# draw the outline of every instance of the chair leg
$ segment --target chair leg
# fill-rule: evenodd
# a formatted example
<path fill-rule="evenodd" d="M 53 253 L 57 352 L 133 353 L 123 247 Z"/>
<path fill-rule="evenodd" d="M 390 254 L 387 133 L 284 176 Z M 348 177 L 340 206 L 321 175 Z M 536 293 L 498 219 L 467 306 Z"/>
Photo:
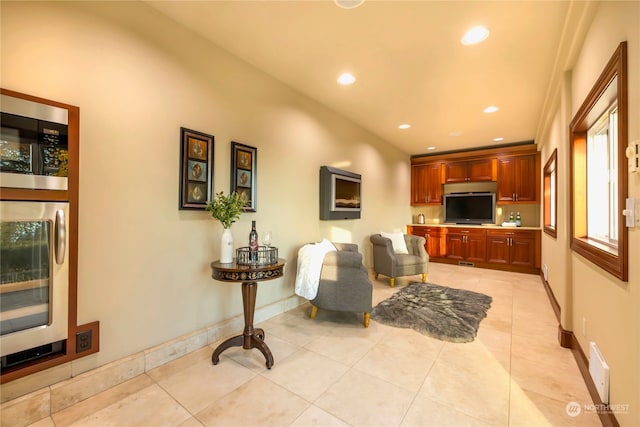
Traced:
<path fill-rule="evenodd" d="M 312 309 L 310 315 L 310 319 L 315 319 L 316 316 L 318 311 L 318 307 L 312 305 Z"/>
<path fill-rule="evenodd" d="M 425 283 L 427 282 L 427 273 L 422 273 L 422 282 Z"/>
<path fill-rule="evenodd" d="M 394 288 L 395 284 L 395 279 L 394 277 L 390 277 L 390 287 L 393 288 Z"/>
<path fill-rule="evenodd" d="M 364 314 L 363 323 L 365 328 L 368 328 L 370 323 L 370 313 L 366 312 Z"/>

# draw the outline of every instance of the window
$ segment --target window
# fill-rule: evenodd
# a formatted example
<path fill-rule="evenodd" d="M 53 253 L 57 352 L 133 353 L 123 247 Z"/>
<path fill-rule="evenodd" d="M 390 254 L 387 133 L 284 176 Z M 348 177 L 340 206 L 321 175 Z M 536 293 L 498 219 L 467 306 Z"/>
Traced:
<path fill-rule="evenodd" d="M 544 231 L 553 237 L 557 236 L 557 170 L 557 149 L 555 149 L 544 167 L 544 201 Z"/>
<path fill-rule="evenodd" d="M 627 142 L 627 113 L 628 109 L 627 90 L 627 66 L 626 41 L 619 46 L 570 124 L 571 155 L 570 159 L 571 223 L 571 249 L 623 281 L 628 281 L 628 232 L 623 220 L 621 205 L 627 194 L 627 171 L 624 152 Z M 547 213 L 545 207 L 545 231 Z M 545 190 L 547 176 L 545 171 Z"/>
<path fill-rule="evenodd" d="M 616 103 L 606 111 L 594 125 L 587 131 L 587 202 L 588 206 L 587 231 L 587 238 L 616 250 L 618 245 L 618 226 L 617 222 L 618 202 L 618 191 L 617 144 L 618 140 L 617 129 L 618 112 Z"/>

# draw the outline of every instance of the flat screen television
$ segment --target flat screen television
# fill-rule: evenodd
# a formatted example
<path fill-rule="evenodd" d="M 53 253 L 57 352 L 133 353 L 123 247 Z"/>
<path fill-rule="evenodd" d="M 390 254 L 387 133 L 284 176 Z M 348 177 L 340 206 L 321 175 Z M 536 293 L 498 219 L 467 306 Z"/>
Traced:
<path fill-rule="evenodd" d="M 320 169 L 320 219 L 325 220 L 348 219 L 358 219 L 361 215 L 361 175 L 351 172 L 323 165 Z"/>
<path fill-rule="evenodd" d="M 496 200 L 495 193 L 453 193 L 444 195 L 444 223 L 467 224 L 475 225 L 488 224 L 495 224 Z"/>

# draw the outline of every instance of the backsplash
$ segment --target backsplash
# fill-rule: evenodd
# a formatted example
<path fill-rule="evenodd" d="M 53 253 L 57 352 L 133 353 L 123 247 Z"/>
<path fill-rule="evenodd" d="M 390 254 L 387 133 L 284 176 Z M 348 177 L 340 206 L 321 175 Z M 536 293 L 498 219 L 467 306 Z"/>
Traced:
<path fill-rule="evenodd" d="M 503 205 L 498 205 L 496 209 L 496 224 L 499 225 L 508 220 L 510 213 L 513 212 L 515 217 L 517 212 L 520 212 L 522 224 L 523 227 L 540 227 L 540 204 L 505 204 Z M 432 206 L 420 206 L 411 208 L 412 217 L 410 223 L 418 224 L 418 214 L 425 214 L 425 222 L 428 224 L 442 224 L 444 220 L 443 206 L 438 205 Z"/>

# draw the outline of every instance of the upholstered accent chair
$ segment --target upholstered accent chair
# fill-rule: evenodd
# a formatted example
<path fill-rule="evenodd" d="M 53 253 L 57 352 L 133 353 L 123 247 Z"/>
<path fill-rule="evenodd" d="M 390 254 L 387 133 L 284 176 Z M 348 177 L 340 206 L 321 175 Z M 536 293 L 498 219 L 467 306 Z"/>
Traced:
<path fill-rule="evenodd" d="M 426 241 L 424 237 L 405 234 L 401 236 L 406 246 L 406 252 L 404 254 L 405 248 L 394 248 L 391 239 L 380 234 L 375 234 L 370 237 L 370 240 L 373 245 L 373 265 L 374 275 L 377 280 L 379 274 L 387 275 L 390 279 L 390 287 L 395 287 L 395 278 L 397 277 L 421 274 L 422 282 L 426 282 L 428 270 L 429 258 L 424 246 Z"/>
<path fill-rule="evenodd" d="M 363 323 L 365 328 L 369 326 L 372 307 L 372 285 L 369 279 L 367 270 L 362 263 L 362 255 L 358 251 L 358 245 L 349 243 L 333 243 L 337 250 L 326 254 L 323 262 L 317 296 L 311 301 L 312 307 L 310 318 L 315 319 L 319 308 L 336 311 L 357 312 L 363 313 Z"/>

